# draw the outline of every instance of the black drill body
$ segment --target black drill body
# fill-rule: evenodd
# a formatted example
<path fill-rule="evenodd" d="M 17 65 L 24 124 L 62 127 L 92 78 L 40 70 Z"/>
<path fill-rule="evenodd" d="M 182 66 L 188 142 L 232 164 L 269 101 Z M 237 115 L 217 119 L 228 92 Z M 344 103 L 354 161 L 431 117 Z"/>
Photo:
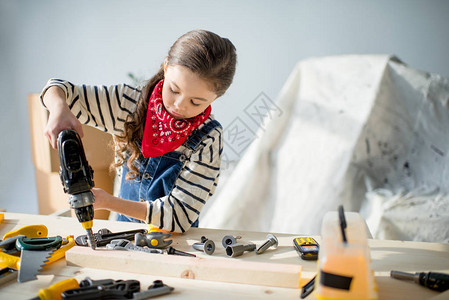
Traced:
<path fill-rule="evenodd" d="M 93 171 L 86 158 L 81 139 L 76 131 L 72 130 L 62 130 L 58 136 L 58 151 L 60 162 L 60 178 L 63 186 L 64 192 L 70 195 L 69 200 L 70 207 L 73 208 L 76 215 L 79 221 L 87 231 L 87 235 L 92 248 L 95 249 L 95 240 L 92 231 L 92 226 L 94 215 L 93 205 L 95 198 L 91 190 L 94 186 L 93 175 Z"/>
<path fill-rule="evenodd" d="M 398 271 L 392 270 L 390 274 L 391 277 L 399 279 L 412 280 L 417 283 L 430 289 L 438 291 L 445 291 L 449 289 L 449 274 L 433 272 L 423 272 L 409 273 Z"/>

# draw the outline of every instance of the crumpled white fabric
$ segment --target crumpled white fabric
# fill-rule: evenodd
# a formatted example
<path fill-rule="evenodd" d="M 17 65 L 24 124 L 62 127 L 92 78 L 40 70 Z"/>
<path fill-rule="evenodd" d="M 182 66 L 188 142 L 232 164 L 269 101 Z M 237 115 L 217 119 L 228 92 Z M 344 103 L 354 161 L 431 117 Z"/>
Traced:
<path fill-rule="evenodd" d="M 206 212 L 201 218 L 201 227 L 311 234 L 319 234 L 323 216 L 327 211 L 336 210 L 339 204 L 343 204 L 346 211 L 359 211 L 367 221 L 374 238 L 392 238 L 441 242 L 448 240 L 449 211 L 440 208 L 449 206 L 448 194 L 449 104 L 449 80 L 438 75 L 422 72 L 409 67 L 391 55 L 349 55 L 308 59 L 297 64 L 281 91 L 276 103 L 282 114 L 277 117 L 267 115 L 264 125 L 228 180 L 211 202 Z M 387 199 L 409 204 L 391 206 L 375 204 L 374 198 L 387 194 Z M 415 195 L 423 205 L 413 206 L 410 201 Z M 419 230 L 415 224 L 417 220 L 424 223 Z"/>

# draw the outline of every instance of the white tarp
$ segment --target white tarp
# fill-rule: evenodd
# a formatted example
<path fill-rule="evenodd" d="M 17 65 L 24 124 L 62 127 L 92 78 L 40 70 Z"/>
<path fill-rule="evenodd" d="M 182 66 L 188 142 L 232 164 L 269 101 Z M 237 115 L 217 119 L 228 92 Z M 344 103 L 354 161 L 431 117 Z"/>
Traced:
<path fill-rule="evenodd" d="M 391 56 L 356 55 L 307 59 L 297 64 L 276 101 L 277 109 L 283 113 L 276 117 L 268 115 L 257 136 L 217 196 L 212 199 L 200 221 L 202 227 L 313 234 L 319 234 L 323 215 L 343 204 L 346 211 L 360 211 L 365 218 L 374 237 L 442 242 L 449 241 L 449 161 L 447 157 L 449 146 L 449 80 L 440 76 L 415 70 Z"/>

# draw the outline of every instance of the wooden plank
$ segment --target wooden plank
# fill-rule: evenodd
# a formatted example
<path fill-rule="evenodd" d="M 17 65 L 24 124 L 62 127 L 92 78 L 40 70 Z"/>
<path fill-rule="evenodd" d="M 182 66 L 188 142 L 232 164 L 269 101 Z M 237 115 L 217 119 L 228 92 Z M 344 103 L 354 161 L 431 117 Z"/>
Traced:
<path fill-rule="evenodd" d="M 237 258 L 230 258 L 226 259 L 220 258 L 189 257 L 160 254 L 154 254 L 131 251 L 124 251 L 101 249 L 93 250 L 87 247 L 83 247 L 75 246 L 66 253 L 66 260 L 68 265 L 100 269 L 164 276 L 212 281 L 259 285 L 276 287 L 293 288 L 300 288 L 301 266 L 293 264 L 285 264 L 262 262 L 244 261 Z"/>

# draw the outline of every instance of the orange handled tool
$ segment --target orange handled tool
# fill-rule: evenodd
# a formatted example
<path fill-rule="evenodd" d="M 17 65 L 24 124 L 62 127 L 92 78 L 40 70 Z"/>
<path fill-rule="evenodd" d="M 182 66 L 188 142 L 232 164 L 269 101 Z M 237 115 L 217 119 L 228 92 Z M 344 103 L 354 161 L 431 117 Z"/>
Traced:
<path fill-rule="evenodd" d="M 13 231 L 9 232 L 4 235 L 2 240 L 6 240 L 7 239 L 15 236 L 22 235 L 26 236 L 28 238 L 40 238 L 47 237 L 48 231 L 47 227 L 45 225 L 39 224 L 37 225 L 29 225 L 25 226 Z"/>
<path fill-rule="evenodd" d="M 38 296 L 31 299 L 32 300 L 58 300 L 62 299 L 62 293 L 68 290 L 73 289 L 79 288 L 79 284 L 77 280 L 74 278 L 70 278 L 61 281 L 55 284 L 54 284 L 48 288 L 39 290 L 38 295 Z"/>
<path fill-rule="evenodd" d="M 63 241 L 63 246 L 53 252 L 51 256 L 46 263 L 46 267 L 49 264 L 54 262 L 64 257 L 65 257 L 66 250 L 67 251 L 75 245 L 75 240 L 73 235 L 71 235 L 66 238 L 67 242 L 68 241 L 64 246 L 64 242 Z"/>

